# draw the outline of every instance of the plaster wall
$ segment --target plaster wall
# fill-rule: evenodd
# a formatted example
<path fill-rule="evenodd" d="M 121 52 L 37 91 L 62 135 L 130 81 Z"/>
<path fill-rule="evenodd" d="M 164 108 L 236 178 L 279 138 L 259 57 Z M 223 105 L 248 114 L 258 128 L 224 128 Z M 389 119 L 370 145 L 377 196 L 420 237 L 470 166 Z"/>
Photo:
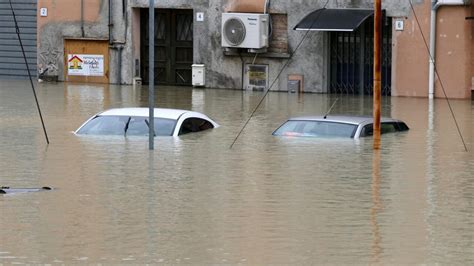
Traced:
<path fill-rule="evenodd" d="M 269 13 L 288 14 L 288 43 L 289 53 L 293 55 L 291 59 L 271 58 L 260 56 L 250 56 L 241 58 L 237 56 L 226 56 L 221 45 L 221 12 L 263 12 L 265 0 L 221 0 L 211 1 L 161 0 L 155 2 L 155 8 L 193 9 L 194 13 L 203 12 L 205 18 L 203 22 L 194 21 L 194 63 L 206 64 L 206 86 L 213 88 L 230 88 L 239 89 L 243 88 L 242 79 L 242 66 L 247 63 L 264 64 L 269 65 L 269 84 L 275 83 L 271 90 L 287 90 L 287 76 L 292 75 L 304 75 L 304 90 L 308 92 L 327 92 L 327 86 L 327 34 L 322 32 L 311 32 L 304 37 L 305 33 L 292 30 L 299 20 L 312 11 L 323 7 L 327 0 L 295 0 L 291 1 L 279 0 L 270 0 Z M 327 8 L 373 8 L 373 1 L 365 0 L 357 1 L 328 1 Z M 383 6 L 389 15 L 408 15 L 409 6 L 394 0 L 384 1 Z M 139 58 L 139 39 L 135 36 L 129 52 L 127 47 L 124 51 L 124 61 L 134 61 Z M 132 8 L 148 8 L 148 0 L 130 0 L 128 5 Z M 129 84 L 132 78 L 128 71 L 123 73 L 123 80 Z M 136 25 L 132 25 L 134 34 L 139 34 L 136 30 Z M 303 40 L 300 47 L 296 52 L 296 47 Z M 416 0 L 415 4 L 422 0 Z M 137 18 L 134 22 L 129 23 L 137 23 Z"/>
<path fill-rule="evenodd" d="M 472 35 L 471 24 L 464 18 L 470 15 L 470 10 L 465 7 L 447 6 L 439 8 L 438 15 L 437 33 L 436 66 L 440 77 L 436 78 L 435 91 L 435 97 L 439 97 L 444 98 L 444 94 L 441 86 L 441 82 L 449 98 L 471 98 L 471 64 L 474 59 L 471 47 L 474 40 Z"/>
<path fill-rule="evenodd" d="M 448 98 L 471 98 L 472 68 L 474 53 L 472 47 L 473 40 L 472 25 L 464 18 L 470 15 L 472 7 L 458 6 L 441 6 L 437 12 L 436 49 L 436 67 L 439 77 L 435 75 L 435 97 L 445 98 L 441 85 L 442 84 Z M 393 38 L 393 59 L 392 64 L 393 68 L 392 95 L 397 96 L 428 97 L 429 55 L 427 47 L 429 43 L 430 33 L 431 1 L 426 1 L 421 5 L 415 6 L 415 14 L 411 12 L 407 18 L 396 18 L 404 20 L 405 26 L 404 31 L 394 31 Z M 416 19 L 420 22 L 421 29 L 418 25 Z"/>
<path fill-rule="evenodd" d="M 423 38 L 423 34 L 429 43 L 430 15 L 431 5 L 430 1 L 425 1 L 425 3 L 414 7 L 415 13 L 419 20 L 421 28 L 418 25 L 413 13 L 410 12 L 409 16 L 395 19 L 404 21 L 404 31 L 393 31 L 392 62 L 392 96 L 399 96 L 428 97 L 428 85 L 429 55 Z"/>
<path fill-rule="evenodd" d="M 310 32 L 305 36 L 305 32 L 291 30 L 301 18 L 316 9 L 321 8 L 327 3 L 327 8 L 373 8 L 373 1 L 365 0 L 328 1 L 324 0 L 271 0 L 269 12 L 276 14 L 287 14 L 288 26 L 288 51 L 293 56 L 289 59 L 259 56 L 253 57 L 226 56 L 221 45 L 221 13 L 226 12 L 263 12 L 265 0 L 155 0 L 155 8 L 178 9 L 192 9 L 195 13 L 200 12 L 204 13 L 204 22 L 194 21 L 194 63 L 201 63 L 206 65 L 206 87 L 242 89 L 242 65 L 253 61 L 257 64 L 269 64 L 269 84 L 276 80 L 272 90 L 286 90 L 288 75 L 304 75 L 304 90 L 308 92 L 326 92 L 328 75 L 327 56 L 327 33 L 319 32 Z M 38 16 L 38 57 L 39 68 L 46 67 L 51 68 L 50 74 L 57 74 L 60 79 L 64 75 L 63 62 L 63 38 L 74 38 L 109 39 L 108 13 L 108 0 L 84 0 L 84 36 L 81 30 L 80 0 L 39 0 L 37 9 L 47 6 L 49 13 L 47 18 Z M 420 30 L 415 21 L 408 2 L 401 2 L 397 0 L 383 1 L 383 6 L 388 16 L 405 20 L 405 28 L 403 32 L 393 31 L 393 96 L 427 96 L 428 58 Z M 135 61 L 140 59 L 140 8 L 148 8 L 149 0 L 129 0 L 125 2 L 126 10 L 122 9 L 122 2 L 111 0 L 112 6 L 110 37 L 110 82 L 131 84 L 135 73 Z M 472 25 L 462 19 L 470 12 L 458 12 L 464 7 L 452 7 L 454 11 L 441 10 L 438 17 L 444 21 L 439 24 L 439 33 L 448 35 L 439 41 L 438 49 L 448 49 L 440 55 L 438 65 L 447 64 L 445 68 L 438 67 L 440 71 L 446 71 L 449 77 L 453 76 L 454 87 L 458 88 L 451 91 L 453 97 L 466 97 L 466 86 L 473 84 L 468 80 L 474 76 L 473 57 Z M 429 38 L 429 24 L 430 0 L 412 0 L 426 38 Z M 455 73 L 450 73 L 458 61 L 462 61 L 462 70 Z M 301 46 L 295 50 L 302 40 Z M 452 83 L 449 78 L 446 82 Z"/>
<path fill-rule="evenodd" d="M 64 76 L 64 38 L 84 38 L 99 39 L 103 40 L 108 38 L 107 15 L 106 8 L 107 1 L 103 0 L 83 0 L 84 10 L 81 16 L 81 0 L 38 0 L 38 43 L 38 70 L 42 72 L 47 69 L 46 75 L 55 76 L 62 80 Z M 40 8 L 48 8 L 48 16 L 44 17 L 40 16 Z M 82 35 L 81 25 L 84 29 L 84 35 Z"/>

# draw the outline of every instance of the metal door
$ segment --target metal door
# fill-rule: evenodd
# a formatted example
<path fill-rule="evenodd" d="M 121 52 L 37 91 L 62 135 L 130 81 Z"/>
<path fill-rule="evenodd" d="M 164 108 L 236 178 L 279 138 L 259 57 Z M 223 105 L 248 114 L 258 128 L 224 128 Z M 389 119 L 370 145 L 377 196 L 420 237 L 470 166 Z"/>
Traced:
<path fill-rule="evenodd" d="M 193 62 L 193 10 L 155 9 L 155 31 L 154 35 L 155 41 L 155 66 L 154 73 L 155 84 L 172 85 L 192 85 L 192 70 L 191 66 Z M 148 83 L 149 50 L 148 9 L 143 9 L 141 15 L 141 27 L 142 31 L 141 50 L 142 74 L 144 83 Z"/>
<path fill-rule="evenodd" d="M 355 32 L 330 32 L 330 74 L 329 89 L 330 93 L 347 94 L 362 94 L 369 95 L 373 94 L 373 30 L 374 26 L 373 21 L 373 16 L 364 22 Z M 391 60 L 392 54 L 391 50 L 392 34 L 391 28 L 392 22 L 390 18 L 384 16 L 382 30 L 382 95 L 391 95 Z"/>

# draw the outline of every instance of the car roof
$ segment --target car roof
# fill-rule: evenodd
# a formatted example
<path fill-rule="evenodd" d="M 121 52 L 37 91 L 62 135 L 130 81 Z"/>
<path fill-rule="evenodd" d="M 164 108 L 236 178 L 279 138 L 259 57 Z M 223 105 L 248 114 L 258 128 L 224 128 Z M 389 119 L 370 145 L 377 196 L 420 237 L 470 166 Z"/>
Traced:
<path fill-rule="evenodd" d="M 98 114 L 98 116 L 126 116 L 149 117 L 149 108 L 141 107 L 136 107 L 132 108 L 116 108 L 107 110 Z M 157 118 L 173 119 L 176 120 L 185 113 L 195 114 L 197 116 L 201 116 L 202 114 L 196 112 L 185 110 L 178 109 L 158 108 L 154 108 L 154 117 Z"/>
<path fill-rule="evenodd" d="M 287 120 L 292 121 L 321 121 L 334 122 L 350 124 L 357 125 L 365 123 L 372 123 L 373 121 L 373 117 L 368 116 L 336 115 L 333 115 L 329 116 L 307 116 L 293 117 Z M 399 122 L 399 120 L 394 119 L 385 117 L 381 117 L 381 122 Z"/>

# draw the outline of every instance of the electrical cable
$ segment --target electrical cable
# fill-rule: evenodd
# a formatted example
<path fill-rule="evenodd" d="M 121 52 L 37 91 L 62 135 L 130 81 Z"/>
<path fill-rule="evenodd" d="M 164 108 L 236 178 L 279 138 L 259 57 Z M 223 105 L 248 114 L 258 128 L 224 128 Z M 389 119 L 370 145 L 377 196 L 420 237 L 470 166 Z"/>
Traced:
<path fill-rule="evenodd" d="M 246 127 L 253 116 L 260 106 L 270 90 L 279 78 L 283 71 L 287 66 L 301 45 L 303 43 L 315 22 L 319 19 L 320 14 L 318 14 L 318 15 L 313 21 L 309 28 L 306 31 L 303 37 L 294 50 L 290 55 L 290 56 L 281 69 L 276 77 L 271 84 L 266 90 L 263 96 L 260 100 L 257 105 L 253 110 L 251 114 L 237 135 L 232 143 L 229 148 L 232 149 L 234 145 Z M 329 2 L 329 0 L 327 0 L 322 9 L 325 9 L 327 5 Z"/>
<path fill-rule="evenodd" d="M 468 150 L 461 131 L 459 126 L 455 115 L 451 105 L 442 81 L 441 77 L 438 72 L 433 56 L 430 51 L 429 47 L 422 29 L 415 11 L 411 0 L 408 0 L 416 22 L 421 33 L 422 38 L 430 58 L 434 64 L 434 69 L 436 76 L 437 76 L 445 98 L 447 102 L 450 111 L 457 129 L 459 135 L 462 142 L 464 146 L 465 151 L 468 152 Z"/>
<path fill-rule="evenodd" d="M 46 130 L 45 124 L 42 115 L 41 111 L 37 97 L 30 71 L 28 64 L 28 63 L 24 49 L 20 35 L 20 32 L 11 0 L 9 0 L 10 7 L 12 12 L 15 25 L 16 32 L 20 45 L 21 49 L 25 62 L 28 74 L 35 100 L 37 108 L 42 125 L 46 140 L 47 144 L 50 144 L 49 139 Z"/>

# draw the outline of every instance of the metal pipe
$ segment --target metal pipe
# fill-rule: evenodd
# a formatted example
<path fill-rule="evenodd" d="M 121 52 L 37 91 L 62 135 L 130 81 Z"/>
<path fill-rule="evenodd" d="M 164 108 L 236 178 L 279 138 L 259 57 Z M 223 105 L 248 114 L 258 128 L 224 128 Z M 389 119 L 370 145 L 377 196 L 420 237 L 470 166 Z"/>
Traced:
<path fill-rule="evenodd" d="M 85 37 L 84 24 L 84 0 L 81 0 L 81 35 L 83 39 Z"/>
<path fill-rule="evenodd" d="M 373 121 L 373 149 L 378 151 L 381 147 L 381 59 L 381 31 L 382 17 L 381 0 L 375 0 L 374 3 L 374 74 L 373 97 L 374 101 L 373 106 Z"/>
<path fill-rule="evenodd" d="M 436 45 L 436 28 L 437 6 L 437 0 L 432 0 L 431 16 L 430 27 L 430 36 L 429 57 L 429 92 L 428 96 L 430 100 L 434 98 L 434 89 L 435 59 L 436 51 L 435 53 Z"/>
<path fill-rule="evenodd" d="M 112 4 L 113 0 L 109 0 L 108 3 L 108 23 L 109 39 L 109 43 L 111 46 L 113 42 L 112 33 L 112 29 L 113 25 L 112 20 Z"/>
<path fill-rule="evenodd" d="M 155 47 L 154 39 L 155 33 L 154 25 L 155 21 L 154 4 L 154 0 L 149 0 L 149 150 L 154 150 L 154 45 Z"/>
<path fill-rule="evenodd" d="M 264 14 L 267 14 L 270 0 L 266 0 L 265 3 L 264 10 Z"/>
<path fill-rule="evenodd" d="M 118 51 L 118 83 L 120 85 L 122 85 L 122 54 L 123 46 L 121 45 L 117 47 Z"/>

